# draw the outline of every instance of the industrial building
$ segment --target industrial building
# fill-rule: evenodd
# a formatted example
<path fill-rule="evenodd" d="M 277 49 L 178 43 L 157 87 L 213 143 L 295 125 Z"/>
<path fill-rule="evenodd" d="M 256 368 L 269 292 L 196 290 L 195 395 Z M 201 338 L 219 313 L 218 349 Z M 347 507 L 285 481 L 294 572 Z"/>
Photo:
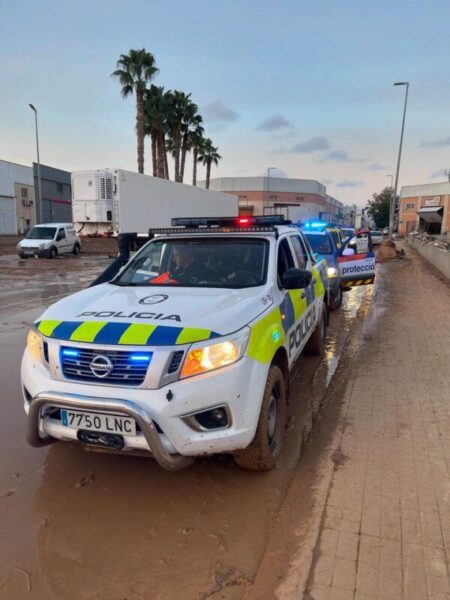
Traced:
<path fill-rule="evenodd" d="M 40 165 L 41 186 L 42 194 L 42 206 L 39 201 L 37 164 L 33 163 L 33 167 L 2 160 L 0 160 L 0 234 L 6 235 L 23 234 L 27 232 L 29 228 L 40 222 L 72 222 L 71 180 L 69 172 L 44 165 Z"/>
<path fill-rule="evenodd" d="M 435 235 L 444 234 L 450 230 L 450 181 L 438 183 L 404 186 L 401 190 L 399 204 L 399 220 L 398 231 L 400 235 L 406 235 L 413 231 L 420 231 Z"/>
<path fill-rule="evenodd" d="M 305 221 L 313 219 L 321 219 L 336 222 L 342 222 L 343 212 L 343 204 L 326 193 L 326 187 L 318 181 L 307 179 L 298 179 L 263 176 L 258 177 L 225 177 L 212 179 L 210 183 L 210 189 L 238 196 L 240 213 L 244 215 L 255 215 L 279 213 L 283 213 L 286 217 L 296 221 Z M 204 185 L 203 181 L 198 185 Z"/>

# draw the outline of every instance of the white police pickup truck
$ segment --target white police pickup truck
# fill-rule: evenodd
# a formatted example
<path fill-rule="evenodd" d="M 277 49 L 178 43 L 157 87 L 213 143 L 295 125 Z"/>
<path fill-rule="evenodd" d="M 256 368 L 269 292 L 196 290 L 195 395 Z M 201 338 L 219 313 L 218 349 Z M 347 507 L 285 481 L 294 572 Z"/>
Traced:
<path fill-rule="evenodd" d="M 37 447 L 56 440 L 73 441 L 114 451 L 152 455 L 163 468 L 176 469 L 191 464 L 195 456 L 231 452 L 240 466 L 258 471 L 274 468 L 283 443 L 290 369 L 303 350 L 317 355 L 323 351 L 328 315 L 328 285 L 325 260 L 316 261 L 304 235 L 280 216 L 207 219 L 174 219 L 173 228 L 150 231 L 154 238 L 139 250 L 113 280 L 66 297 L 47 309 L 30 330 L 21 368 L 21 377 L 25 411 L 28 415 L 28 442 Z"/>

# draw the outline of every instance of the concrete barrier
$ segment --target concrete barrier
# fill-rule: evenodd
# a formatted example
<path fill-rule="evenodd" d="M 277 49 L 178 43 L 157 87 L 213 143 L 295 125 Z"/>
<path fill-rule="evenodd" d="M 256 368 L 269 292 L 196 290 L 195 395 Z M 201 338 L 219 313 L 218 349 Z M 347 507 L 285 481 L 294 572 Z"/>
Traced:
<path fill-rule="evenodd" d="M 423 257 L 434 266 L 450 280 L 450 251 L 434 246 L 434 242 L 425 242 L 422 240 L 412 237 L 408 237 L 407 240 L 408 245 L 412 247 Z"/>

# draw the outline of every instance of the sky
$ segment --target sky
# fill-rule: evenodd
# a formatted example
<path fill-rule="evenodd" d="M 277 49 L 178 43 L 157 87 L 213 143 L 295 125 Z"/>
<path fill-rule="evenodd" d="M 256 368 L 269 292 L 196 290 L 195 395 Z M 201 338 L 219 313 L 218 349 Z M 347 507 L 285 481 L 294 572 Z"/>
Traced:
<path fill-rule="evenodd" d="M 450 168 L 450 38 L 448 31 L 450 4 L 447 0 L 277 0 L 225 0 L 216 3 L 204 0 L 132 0 L 124 1 L 0 0 L 0 159 L 29 165 L 35 158 L 34 116 L 27 104 L 31 102 L 38 108 L 41 162 L 70 171 L 111 167 L 136 170 L 135 109 L 134 98 L 122 99 L 119 84 L 110 76 L 121 53 L 144 47 L 154 55 L 160 72 L 154 83 L 191 93 L 205 120 L 206 129 L 223 158 L 211 176 L 251 176 L 264 174 L 269 166 L 277 168 L 271 175 L 316 179 L 326 184 L 328 193 L 346 203 L 364 206 L 371 195 L 389 185 L 396 166 L 405 88 L 392 86 L 395 81 L 410 81 L 410 88 L 399 186 L 445 180 L 445 170 Z M 151 173 L 149 141 L 146 145 L 146 173 Z M 189 159 L 186 180 L 191 181 L 191 163 Z"/>

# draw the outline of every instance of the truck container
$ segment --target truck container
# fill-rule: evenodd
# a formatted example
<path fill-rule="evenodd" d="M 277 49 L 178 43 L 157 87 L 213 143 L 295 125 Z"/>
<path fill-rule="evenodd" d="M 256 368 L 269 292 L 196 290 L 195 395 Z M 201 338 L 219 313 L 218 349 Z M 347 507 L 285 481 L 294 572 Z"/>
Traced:
<path fill-rule="evenodd" d="M 144 234 L 151 228 L 171 227 L 171 218 L 203 216 L 220 217 L 234 216 L 238 214 L 238 197 L 222 193 L 120 169 L 102 169 L 104 170 L 80 171 L 72 173 L 73 215 L 76 230 L 82 235 L 118 234 L 132 232 Z"/>

